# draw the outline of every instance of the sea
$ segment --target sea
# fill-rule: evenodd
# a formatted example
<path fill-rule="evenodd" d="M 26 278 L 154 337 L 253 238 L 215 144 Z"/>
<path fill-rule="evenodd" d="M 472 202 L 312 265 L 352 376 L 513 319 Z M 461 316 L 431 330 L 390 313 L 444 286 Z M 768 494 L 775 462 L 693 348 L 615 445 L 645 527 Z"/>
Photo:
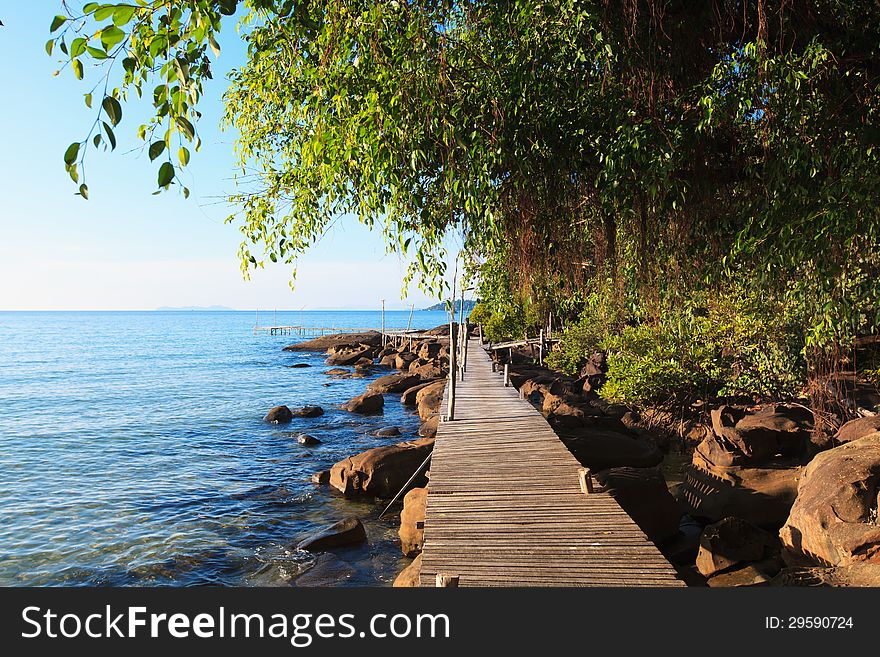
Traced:
<path fill-rule="evenodd" d="M 363 392 L 369 380 L 388 372 L 379 369 L 366 379 L 325 376 L 324 353 L 285 352 L 281 348 L 309 337 L 254 333 L 254 323 L 352 328 L 379 328 L 382 316 L 379 311 L 300 311 L 263 313 L 228 311 L 146 311 L 142 312 L 0 312 L 0 586 L 112 586 L 388 586 L 405 563 L 397 541 L 398 509 L 379 520 L 385 502 L 376 500 L 349 501 L 329 487 L 312 484 L 309 476 L 352 454 L 381 445 L 417 437 L 419 417 L 399 403 L 399 395 L 388 395 L 384 415 L 365 417 L 342 411 L 338 405 Z M 361 518 L 369 535 L 366 545 L 320 554 L 298 551 L 295 544 L 309 533 L 351 515 Z M 444 311 L 386 311 L 386 328 L 429 328 L 445 322 Z M 271 406 L 321 405 L 326 413 L 315 419 L 296 419 L 286 427 L 261 421 Z M 398 426 L 403 438 L 379 438 L 370 434 L 385 426 Z M 296 441 L 301 432 L 319 438 L 321 444 L 307 448 Z M 301 362 L 312 367 L 291 368 Z"/>

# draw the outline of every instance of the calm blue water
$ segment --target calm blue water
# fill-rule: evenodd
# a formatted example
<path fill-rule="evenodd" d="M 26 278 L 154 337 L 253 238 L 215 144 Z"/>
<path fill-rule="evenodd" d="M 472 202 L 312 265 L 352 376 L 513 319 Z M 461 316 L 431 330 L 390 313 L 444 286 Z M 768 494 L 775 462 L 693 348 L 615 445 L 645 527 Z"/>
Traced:
<path fill-rule="evenodd" d="M 300 584 L 383 584 L 391 581 L 402 564 L 396 540 L 397 517 L 376 520 L 381 502 L 353 502 L 309 482 L 310 475 L 355 452 L 397 440 L 366 435 L 378 427 L 394 425 L 406 431 L 404 439 L 414 438 L 419 421 L 389 395 L 384 416 L 361 418 L 334 407 L 363 391 L 368 379 L 337 380 L 324 375 L 323 354 L 282 352 L 281 347 L 303 338 L 252 334 L 254 312 L 0 312 L 0 585 L 286 585 L 303 573 Z M 318 558 L 291 548 L 304 533 L 353 513 L 366 523 L 370 544 Z M 379 326 L 379 312 L 306 312 L 277 313 L 278 323 L 362 327 Z M 327 411 L 321 418 L 297 420 L 283 428 L 260 421 L 270 406 L 319 404 Z M 445 322 L 444 312 L 416 311 L 413 327 L 431 327 Z M 406 327 L 409 312 L 388 312 L 386 326 Z M 300 431 L 324 441 L 317 447 L 303 447 L 295 441 Z M 263 312 L 261 324 L 272 323 L 274 314 Z M 287 368 L 295 362 L 308 362 L 312 368 Z"/>

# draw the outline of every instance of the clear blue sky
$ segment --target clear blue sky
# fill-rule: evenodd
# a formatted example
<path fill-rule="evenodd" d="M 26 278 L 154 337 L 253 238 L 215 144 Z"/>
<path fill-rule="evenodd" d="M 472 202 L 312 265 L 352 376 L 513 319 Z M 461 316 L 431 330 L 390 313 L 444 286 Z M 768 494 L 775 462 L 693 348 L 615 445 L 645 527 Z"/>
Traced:
<path fill-rule="evenodd" d="M 84 106 L 83 96 L 92 86 L 75 80 L 68 70 L 53 78 L 59 62 L 44 51 L 52 16 L 60 12 L 61 0 L 41 0 L 27 3 L 5 3 L 0 10 L 0 68 L 2 147 L 0 162 L 0 310 L 103 309 L 150 309 L 160 306 L 223 305 L 235 308 L 376 308 L 383 297 L 389 309 L 434 303 L 413 286 L 406 301 L 401 299 L 401 281 L 407 265 L 394 255 L 386 256 L 381 239 L 354 220 L 341 221 L 300 263 L 295 291 L 289 289 L 290 266 L 278 265 L 254 274 L 250 283 L 242 280 L 236 255 L 240 239 L 236 226 L 223 224 L 230 209 L 221 199 L 233 189 L 233 134 L 219 131 L 226 72 L 243 61 L 244 50 L 231 22 L 224 27 L 223 50 L 200 108 L 204 115 L 198 126 L 204 149 L 192 158 L 187 174 L 192 195 L 188 201 L 174 191 L 153 197 L 156 171 L 144 152 L 125 153 L 140 145 L 134 133 L 149 109 L 124 106 L 124 120 L 117 133 L 120 145 L 113 154 L 91 150 L 87 160 L 90 201 L 80 199 L 62 164 L 62 154 L 69 143 L 83 139 L 95 115 Z"/>

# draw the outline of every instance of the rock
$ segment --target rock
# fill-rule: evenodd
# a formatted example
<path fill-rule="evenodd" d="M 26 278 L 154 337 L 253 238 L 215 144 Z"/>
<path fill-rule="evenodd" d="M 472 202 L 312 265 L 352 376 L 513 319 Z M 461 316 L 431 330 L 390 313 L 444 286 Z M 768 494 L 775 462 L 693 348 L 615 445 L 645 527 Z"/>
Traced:
<path fill-rule="evenodd" d="M 419 376 L 406 373 L 393 373 L 376 379 L 368 384 L 367 390 L 376 393 L 395 393 L 402 392 L 421 381 Z"/>
<path fill-rule="evenodd" d="M 308 363 L 300 362 L 301 363 L 290 364 L 292 365 L 287 365 L 288 368 L 308 368 L 312 367 L 312 365 Z"/>
<path fill-rule="evenodd" d="M 297 549 L 311 551 L 323 551 L 332 548 L 359 544 L 367 540 L 367 536 L 364 526 L 357 517 L 351 516 L 322 529 L 308 536 L 297 545 Z"/>
<path fill-rule="evenodd" d="M 342 350 L 332 354 L 324 361 L 328 365 L 353 365 L 358 362 L 364 360 L 368 360 L 372 363 L 371 348 L 359 347 L 361 348 L 348 349 Z"/>
<path fill-rule="evenodd" d="M 396 360 L 397 356 L 396 352 L 395 352 L 380 357 L 378 363 L 381 366 L 390 367 L 394 367 Z"/>
<path fill-rule="evenodd" d="M 354 362 L 354 367 L 357 369 L 368 369 L 374 365 L 373 358 L 363 357 Z"/>
<path fill-rule="evenodd" d="M 786 562 L 792 565 L 845 566 L 859 562 L 880 563 L 880 527 L 877 516 L 880 499 L 880 431 L 817 454 L 805 469 L 791 513 L 780 531 Z"/>
<path fill-rule="evenodd" d="M 297 442 L 302 445 L 308 446 L 312 446 L 316 445 L 321 444 L 322 441 L 310 435 L 306 434 L 299 434 L 297 438 Z"/>
<path fill-rule="evenodd" d="M 307 405 L 302 407 L 291 409 L 292 416 L 299 418 L 313 418 L 318 417 L 324 414 L 324 410 L 319 406 Z"/>
<path fill-rule="evenodd" d="M 428 362 L 413 368 L 412 365 L 408 371 L 423 380 L 428 379 L 433 380 L 441 377 L 444 375 L 444 371 L 438 363 L 434 362 Z"/>
<path fill-rule="evenodd" d="M 425 360 L 431 360 L 439 358 L 442 346 L 439 342 L 427 341 L 422 343 L 417 352 L 418 357 Z"/>
<path fill-rule="evenodd" d="M 401 542 L 401 546 L 404 556 L 413 557 L 421 552 L 424 539 L 424 530 L 425 510 L 427 495 L 427 488 L 413 488 L 404 496 L 403 507 L 400 517 L 400 527 L 398 532 Z"/>
<path fill-rule="evenodd" d="M 755 413 L 747 414 L 742 410 L 727 406 L 715 409 L 711 413 L 714 435 L 707 436 L 698 448 L 713 463 L 724 466 L 765 464 L 775 458 L 799 456 L 805 452 L 809 439 L 809 429 L 812 425 L 812 414 L 801 407 L 776 404 L 767 407 Z"/>
<path fill-rule="evenodd" d="M 393 583 L 393 587 L 420 587 L 420 573 L 422 560 L 422 556 L 420 553 L 395 579 Z"/>
<path fill-rule="evenodd" d="M 583 465 L 596 471 L 619 467 L 649 468 L 658 465 L 662 460 L 662 454 L 652 443 L 617 432 L 587 427 L 588 428 L 560 430 L 558 434 L 566 446 Z"/>
<path fill-rule="evenodd" d="M 381 393 L 368 392 L 353 398 L 341 407 L 345 410 L 356 413 L 363 414 L 382 414 L 384 406 L 384 398 Z"/>
<path fill-rule="evenodd" d="M 333 368 L 325 371 L 324 374 L 331 376 L 347 377 L 351 375 L 350 371 L 346 369 L 336 367 L 338 368 Z"/>
<path fill-rule="evenodd" d="M 880 415 L 863 417 L 852 420 L 841 426 L 835 434 L 833 438 L 835 444 L 841 444 L 850 442 L 857 440 L 875 432 L 880 431 Z"/>
<path fill-rule="evenodd" d="M 330 480 L 330 470 L 324 470 L 319 472 L 312 474 L 310 481 L 315 484 L 323 485 L 324 484 L 328 484 Z"/>
<path fill-rule="evenodd" d="M 375 347 L 380 347 L 382 342 L 382 334 L 376 330 L 363 333 L 342 333 L 322 336 L 312 340 L 306 341 L 285 347 L 283 351 L 313 351 L 322 352 L 339 345 L 357 343 L 366 344 Z"/>
<path fill-rule="evenodd" d="M 658 468 L 639 468 L 623 467 L 604 470 L 596 474 L 596 479 L 632 518 L 652 542 L 659 543 L 674 537 L 679 533 L 679 524 L 683 514 L 669 491 L 664 477 Z"/>
<path fill-rule="evenodd" d="M 419 436 L 433 438 L 435 437 L 439 425 L 440 417 L 439 415 L 435 415 L 434 417 L 430 418 L 421 424 L 418 433 Z"/>
<path fill-rule="evenodd" d="M 751 564 L 747 566 L 715 575 L 708 580 L 709 587 L 731 587 L 752 586 L 767 585 L 772 581 L 770 577 L 754 564 Z"/>
<path fill-rule="evenodd" d="M 286 405 L 272 407 L 264 418 L 264 421 L 273 424 L 285 424 L 290 422 L 293 416 L 291 411 Z"/>
<path fill-rule="evenodd" d="M 436 381 L 428 381 L 410 387 L 405 390 L 401 397 L 401 404 L 408 406 L 416 406 L 416 396 L 418 392 Z"/>
<path fill-rule="evenodd" d="M 340 461 L 332 466 L 330 484 L 347 496 L 365 495 L 386 498 L 395 496 L 433 449 L 433 439 L 422 438 L 418 440 L 374 448 Z M 418 486 L 423 486 L 427 483 L 424 475 L 420 475 L 412 484 Z"/>
<path fill-rule="evenodd" d="M 685 479 L 674 494 L 687 515 L 709 522 L 716 522 L 728 516 L 741 518 L 760 527 L 776 530 L 783 525 L 796 496 L 798 480 L 803 470 L 799 460 L 777 460 L 764 467 L 722 466 L 712 463 L 698 450 L 693 453 L 692 463 L 685 472 Z"/>
<path fill-rule="evenodd" d="M 382 428 L 376 431 L 374 435 L 378 437 L 397 437 L 401 435 L 400 429 L 394 426 Z"/>
<path fill-rule="evenodd" d="M 404 352 L 397 355 L 394 362 L 394 366 L 396 369 L 406 371 L 409 367 L 410 363 L 417 359 L 416 355 L 408 352 Z"/>
<path fill-rule="evenodd" d="M 428 420 L 431 416 L 437 412 L 441 404 L 446 383 L 444 379 L 423 388 L 416 395 L 416 404 L 418 408 L 419 417 L 424 421 Z"/>
<path fill-rule="evenodd" d="M 705 528 L 700 538 L 700 546 L 696 561 L 696 567 L 702 575 L 710 577 L 721 571 L 746 562 L 756 562 L 770 556 L 774 541 L 771 535 L 748 522 L 738 518 L 728 517 Z"/>

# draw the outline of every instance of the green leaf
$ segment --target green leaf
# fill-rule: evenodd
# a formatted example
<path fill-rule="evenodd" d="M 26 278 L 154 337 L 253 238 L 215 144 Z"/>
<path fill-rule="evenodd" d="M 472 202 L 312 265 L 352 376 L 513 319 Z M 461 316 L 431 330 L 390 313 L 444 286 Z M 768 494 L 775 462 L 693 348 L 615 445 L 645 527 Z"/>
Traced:
<path fill-rule="evenodd" d="M 64 155 L 64 162 L 69 166 L 73 165 L 76 161 L 79 152 L 80 146 L 80 142 L 74 142 L 69 146 Z"/>
<path fill-rule="evenodd" d="M 46 48 L 47 55 L 51 56 L 54 48 L 54 39 L 51 39 L 46 42 L 45 50 Z"/>
<path fill-rule="evenodd" d="M 67 17 L 60 15 L 56 15 L 53 19 L 50 28 L 50 32 L 54 32 L 60 28 L 67 20 Z"/>
<path fill-rule="evenodd" d="M 93 16 L 94 20 L 98 21 L 102 21 L 112 16 L 116 10 L 116 6 L 112 5 L 104 5 L 95 11 Z"/>
<path fill-rule="evenodd" d="M 86 46 L 86 49 L 90 55 L 94 58 L 98 60 L 103 60 L 108 58 L 108 54 L 104 51 L 98 48 L 90 46 Z"/>
<path fill-rule="evenodd" d="M 71 43 L 70 48 L 70 55 L 72 58 L 76 58 L 83 54 L 85 50 L 87 42 L 87 39 L 80 37 L 74 39 Z"/>
<path fill-rule="evenodd" d="M 84 5 L 83 10 L 83 14 L 89 14 L 91 13 L 100 6 L 98 2 L 89 2 Z"/>
<path fill-rule="evenodd" d="M 89 108 L 93 107 L 92 106 L 92 95 L 91 93 L 87 93 L 84 97 L 86 106 Z"/>
<path fill-rule="evenodd" d="M 148 152 L 151 162 L 157 158 L 164 152 L 166 145 L 164 141 L 156 141 L 150 145 Z"/>
<path fill-rule="evenodd" d="M 122 111 L 120 103 L 113 96 L 106 96 L 102 102 L 102 106 L 113 126 L 118 125 L 122 117 Z"/>
<path fill-rule="evenodd" d="M 93 139 L 93 143 L 96 148 L 100 145 L 102 139 L 100 133 L 96 133 Z"/>
<path fill-rule="evenodd" d="M 194 127 L 190 121 L 184 117 L 178 116 L 176 120 L 179 127 L 188 140 L 192 141 L 194 137 L 195 131 Z"/>
<path fill-rule="evenodd" d="M 81 80 L 83 77 L 83 67 L 82 62 L 78 59 L 74 59 L 72 62 L 72 67 L 76 78 Z"/>
<path fill-rule="evenodd" d="M 187 187 L 183 187 L 183 192 L 185 200 L 186 199 L 188 199 L 190 195 L 190 191 Z"/>
<path fill-rule="evenodd" d="M 88 200 L 89 196 L 88 192 L 88 188 L 86 184 L 81 184 L 79 188 L 79 194 L 86 200 Z"/>
<path fill-rule="evenodd" d="M 190 159 L 190 154 L 188 149 L 184 147 L 181 147 L 178 154 L 180 162 L 183 167 L 187 166 Z"/>
<path fill-rule="evenodd" d="M 213 34 L 209 34 L 208 39 L 209 45 L 215 56 L 219 58 L 221 51 L 219 45 L 216 40 Z"/>
<path fill-rule="evenodd" d="M 135 10 L 134 6 L 123 5 L 116 8 L 113 13 L 113 21 L 115 25 L 119 26 L 127 24 L 133 17 Z"/>
<path fill-rule="evenodd" d="M 78 183 L 79 179 L 77 170 L 77 166 L 75 164 L 68 167 L 68 172 L 70 177 L 74 183 Z"/>
<path fill-rule="evenodd" d="M 117 142 L 113 131 L 110 126 L 105 122 L 101 122 L 104 128 L 111 145 L 111 150 L 115 150 Z"/>
<path fill-rule="evenodd" d="M 109 51 L 113 46 L 121 42 L 125 39 L 126 33 L 117 27 L 112 25 L 104 28 L 100 33 L 100 37 L 105 49 Z"/>
<path fill-rule="evenodd" d="M 169 162 L 164 162 L 161 166 L 158 173 L 158 187 L 166 187 L 173 181 L 175 174 L 174 166 Z"/>

